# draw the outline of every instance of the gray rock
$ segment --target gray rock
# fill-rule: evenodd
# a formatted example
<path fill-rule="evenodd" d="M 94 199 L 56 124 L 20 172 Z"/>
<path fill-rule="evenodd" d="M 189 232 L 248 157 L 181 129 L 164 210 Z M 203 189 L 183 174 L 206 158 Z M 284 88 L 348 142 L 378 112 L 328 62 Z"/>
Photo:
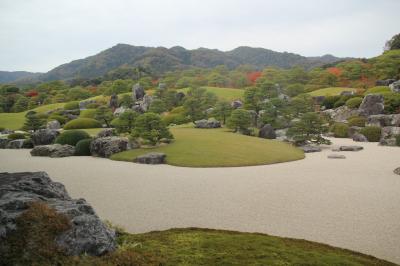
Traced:
<path fill-rule="evenodd" d="M 98 131 L 97 137 L 99 138 L 106 137 L 110 137 L 114 135 L 114 129 L 110 128 L 106 128 L 108 129 L 104 129 L 99 132 Z"/>
<path fill-rule="evenodd" d="M 153 97 L 149 95 L 144 95 L 143 99 L 140 103 L 140 108 L 144 111 L 142 112 L 146 112 L 148 111 L 150 106 L 153 101 Z"/>
<path fill-rule="evenodd" d="M 344 159 L 347 158 L 343 155 L 339 154 L 329 154 L 327 157 L 327 158 L 332 159 Z"/>
<path fill-rule="evenodd" d="M 150 153 L 149 153 L 136 157 L 134 161 L 138 163 L 147 164 L 161 164 L 165 163 L 165 160 L 166 156 L 164 153 L 152 152 Z"/>
<path fill-rule="evenodd" d="M 128 139 L 126 138 L 120 137 L 116 137 L 112 136 L 114 137 L 105 137 L 97 138 L 92 141 L 90 145 L 90 149 L 91 153 L 93 156 L 104 157 L 108 158 L 109 157 L 113 154 L 127 150 L 128 144 Z"/>
<path fill-rule="evenodd" d="M 237 109 L 242 107 L 243 106 L 243 102 L 239 100 L 234 100 L 236 101 L 232 101 L 231 105 L 233 109 Z"/>
<path fill-rule="evenodd" d="M 121 107 L 115 109 L 114 114 L 113 112 L 114 116 L 118 116 L 117 117 L 123 113 L 127 110 L 125 107 L 121 106 Z"/>
<path fill-rule="evenodd" d="M 42 129 L 35 131 L 32 135 L 32 140 L 35 146 L 38 145 L 46 145 L 50 144 L 54 142 L 56 138 L 59 133 L 58 131 L 50 129 Z"/>
<path fill-rule="evenodd" d="M 399 167 L 395 169 L 394 172 L 395 174 L 400 175 L 400 167 Z"/>
<path fill-rule="evenodd" d="M 287 134 L 288 128 L 283 129 L 275 130 L 276 138 L 278 140 L 283 141 L 287 141 L 290 139 L 287 136 Z"/>
<path fill-rule="evenodd" d="M 369 94 L 364 97 L 364 98 L 358 110 L 359 110 L 360 114 L 363 115 L 367 116 L 380 114 L 383 112 L 384 108 L 384 97 L 380 94 Z"/>
<path fill-rule="evenodd" d="M 7 143 L 6 148 L 9 149 L 22 149 L 24 146 L 24 144 L 26 140 L 24 139 L 15 139 L 17 140 L 12 140 Z"/>
<path fill-rule="evenodd" d="M 45 172 L 23 172 L 21 173 L 0 173 L 0 212 L 1 216 L 0 223 L 0 240 L 5 239 L 10 233 L 16 229 L 16 218 L 20 216 L 29 206 L 31 202 L 38 201 L 43 202 L 56 210 L 56 212 L 66 215 L 70 221 L 71 228 L 59 235 L 54 241 L 70 255 L 78 255 L 86 253 L 92 255 L 100 255 L 115 250 L 116 246 L 116 239 L 114 230 L 108 228 L 99 218 L 91 206 L 83 199 L 71 199 L 64 187 L 61 183 L 53 182 Z M 3 245 L 6 241 L 0 241 Z"/>
<path fill-rule="evenodd" d="M 387 146 L 397 146 L 396 143 L 396 136 L 399 135 L 400 135 L 400 127 L 390 126 L 386 127 L 384 127 L 382 128 L 380 141 L 379 140 L 380 145 Z"/>
<path fill-rule="evenodd" d="M 384 80 L 377 80 L 376 82 L 376 86 L 388 86 L 397 80 L 395 79 L 388 79 Z"/>
<path fill-rule="evenodd" d="M 87 101 L 83 101 L 79 102 L 79 108 L 80 110 L 84 110 L 87 109 L 87 105 L 91 104 L 95 104 L 96 102 L 96 100 L 85 100 Z"/>
<path fill-rule="evenodd" d="M 54 120 L 47 122 L 46 128 L 52 130 L 57 130 L 61 128 L 61 126 L 59 122 L 60 121 L 55 120 Z"/>
<path fill-rule="evenodd" d="M 306 153 L 321 152 L 322 151 L 320 147 L 316 146 L 303 146 L 299 147 L 301 149 Z"/>
<path fill-rule="evenodd" d="M 203 119 L 202 120 L 198 120 L 194 122 L 195 126 L 195 128 L 219 128 L 221 127 L 221 123 L 218 121 L 214 119 L 208 119 L 210 120 Z"/>
<path fill-rule="evenodd" d="M 138 83 L 137 83 L 133 85 L 132 90 L 132 97 L 134 102 L 141 100 L 142 100 L 145 94 L 145 92 L 142 86 Z"/>
<path fill-rule="evenodd" d="M 273 127 L 269 124 L 265 124 L 259 131 L 258 137 L 259 136 L 261 138 L 271 139 L 275 139 L 276 138 L 276 134 Z"/>
<path fill-rule="evenodd" d="M 321 105 L 324 101 L 326 97 L 324 96 L 314 96 L 313 98 L 313 102 L 316 104 Z"/>
<path fill-rule="evenodd" d="M 355 133 L 352 137 L 353 141 L 360 142 L 368 142 L 368 140 L 363 134 L 359 133 Z"/>
<path fill-rule="evenodd" d="M 354 95 L 354 91 L 343 91 L 339 94 L 342 96 L 350 96 Z"/>
<path fill-rule="evenodd" d="M 118 97 L 114 92 L 111 96 L 109 103 L 109 107 L 113 110 L 116 110 L 114 109 L 118 108 Z"/>
<path fill-rule="evenodd" d="M 360 113 L 360 111 L 358 110 L 351 109 L 346 106 L 342 106 L 335 109 L 329 109 L 322 112 L 327 115 L 328 115 L 336 122 L 346 122 L 349 117 L 354 116 L 358 116 Z"/>
<path fill-rule="evenodd" d="M 355 145 L 351 145 L 349 146 L 340 146 L 339 149 L 341 151 L 359 151 L 364 149 L 362 148 L 364 147 Z"/>
<path fill-rule="evenodd" d="M 10 143 L 10 140 L 6 138 L 0 138 L 0 149 L 5 149 L 8 143 L 9 141 Z"/>
<path fill-rule="evenodd" d="M 390 84 L 389 86 L 392 92 L 400 93 L 400 80 L 399 80 L 397 81 L 396 81 Z"/>
<path fill-rule="evenodd" d="M 70 145 L 53 144 L 51 145 L 42 145 L 36 146 L 29 152 L 33 156 L 42 156 L 54 158 L 64 157 L 73 156 L 75 152 L 75 148 L 74 147 Z"/>
<path fill-rule="evenodd" d="M 367 125 L 370 126 L 380 126 L 378 127 L 392 126 L 393 115 L 388 115 L 381 114 L 377 115 L 370 115 L 367 119 Z"/>
<path fill-rule="evenodd" d="M 363 128 L 361 127 L 356 126 L 352 126 L 348 128 L 348 135 L 349 137 L 353 137 L 354 134 L 359 133 L 359 131 Z"/>

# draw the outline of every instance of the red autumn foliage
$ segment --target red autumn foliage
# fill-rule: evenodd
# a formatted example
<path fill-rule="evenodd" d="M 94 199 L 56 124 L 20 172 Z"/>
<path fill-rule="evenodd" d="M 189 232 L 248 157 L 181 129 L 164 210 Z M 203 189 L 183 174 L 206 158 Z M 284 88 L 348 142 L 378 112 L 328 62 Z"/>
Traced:
<path fill-rule="evenodd" d="M 336 77 L 340 77 L 343 71 L 342 70 L 342 69 L 335 67 L 331 67 L 326 70 L 331 74 L 335 75 Z"/>
<path fill-rule="evenodd" d="M 255 83 L 257 79 L 261 76 L 262 72 L 258 71 L 254 72 L 251 72 L 247 74 L 247 78 L 250 83 L 253 84 Z"/>
<path fill-rule="evenodd" d="M 28 91 L 26 94 L 27 97 L 33 97 L 38 96 L 38 92 L 34 90 L 30 90 L 32 91 Z"/>
<path fill-rule="evenodd" d="M 87 89 L 92 93 L 96 93 L 97 91 L 97 87 L 96 86 L 92 86 Z"/>
<path fill-rule="evenodd" d="M 154 86 L 158 84 L 160 82 L 158 81 L 160 80 L 156 79 L 151 81 L 152 85 L 154 85 Z"/>

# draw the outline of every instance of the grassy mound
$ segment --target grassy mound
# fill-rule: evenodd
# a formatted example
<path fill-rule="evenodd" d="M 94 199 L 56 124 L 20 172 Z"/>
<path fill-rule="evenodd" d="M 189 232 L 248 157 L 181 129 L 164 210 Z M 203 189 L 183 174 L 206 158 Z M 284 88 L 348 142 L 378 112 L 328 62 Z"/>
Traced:
<path fill-rule="evenodd" d="M 195 129 L 188 126 L 182 127 L 173 127 L 170 129 L 175 138 L 174 142 L 168 145 L 155 148 L 149 148 L 135 149 L 112 155 L 111 159 L 123 161 L 132 161 L 138 156 L 150 152 L 164 152 L 167 156 L 167 163 L 171 165 L 191 167 L 218 167 L 241 166 L 259 165 L 276 163 L 304 159 L 304 153 L 300 150 L 288 144 L 273 140 L 269 140 L 232 133 L 225 129 Z"/>
<path fill-rule="evenodd" d="M 242 99 L 244 94 L 244 90 L 242 89 L 229 88 L 211 87 L 202 87 L 204 88 L 208 91 L 213 93 L 221 100 L 232 101 L 238 99 Z M 187 88 L 178 90 L 179 91 L 185 92 L 186 94 L 189 89 L 190 88 Z"/>
<path fill-rule="evenodd" d="M 95 128 L 99 128 L 102 126 L 100 122 L 94 119 L 88 118 L 78 118 L 68 122 L 64 125 L 64 129 L 68 130 L 69 129 L 76 129 Z"/>
<path fill-rule="evenodd" d="M 357 90 L 358 89 L 350 88 L 335 87 L 331 87 L 329 88 L 325 88 L 316 90 L 308 93 L 310 95 L 314 97 L 321 96 L 326 96 L 324 97 L 331 96 L 337 96 L 341 94 L 342 92 L 347 91 L 352 91 L 356 92 Z"/>

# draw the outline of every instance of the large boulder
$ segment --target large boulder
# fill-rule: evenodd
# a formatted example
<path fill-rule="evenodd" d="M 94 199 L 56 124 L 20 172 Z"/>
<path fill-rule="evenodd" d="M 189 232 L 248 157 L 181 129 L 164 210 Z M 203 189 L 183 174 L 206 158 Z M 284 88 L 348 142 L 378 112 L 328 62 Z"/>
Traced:
<path fill-rule="evenodd" d="M 388 86 L 397 80 L 395 79 L 388 79 L 384 80 L 377 80 L 376 82 L 376 86 Z"/>
<path fill-rule="evenodd" d="M 145 164 L 164 164 L 165 162 L 166 154 L 162 153 L 155 152 L 151 152 L 137 157 L 135 158 L 134 162 Z"/>
<path fill-rule="evenodd" d="M 208 119 L 210 120 L 203 119 L 202 120 L 198 120 L 194 122 L 196 128 L 217 128 L 221 127 L 221 123 L 218 121 L 214 119 Z"/>
<path fill-rule="evenodd" d="M 361 115 L 368 116 L 373 115 L 377 115 L 382 113 L 384 109 L 384 97 L 380 94 L 369 94 L 364 97 L 364 98 L 361 104 L 358 109 Z"/>
<path fill-rule="evenodd" d="M 59 122 L 60 121 L 55 120 L 54 120 L 47 122 L 46 128 L 52 130 L 57 130 L 61 128 L 61 126 Z"/>
<path fill-rule="evenodd" d="M 10 143 L 10 140 L 6 138 L 0 138 L 0 149 L 5 149 L 8 143 L 9 141 Z"/>
<path fill-rule="evenodd" d="M 390 126 L 392 125 L 393 116 L 391 115 L 377 114 L 379 115 L 370 115 L 367 119 L 367 125 L 370 126 L 377 126 L 381 127 Z"/>
<path fill-rule="evenodd" d="M 339 151 L 358 151 L 363 150 L 363 147 L 361 146 L 354 145 L 350 145 L 348 146 L 341 146 L 339 147 Z"/>
<path fill-rule="evenodd" d="M 368 142 L 368 139 L 363 134 L 359 133 L 354 133 L 352 137 L 353 141 L 360 142 Z"/>
<path fill-rule="evenodd" d="M 109 157 L 113 154 L 127 150 L 128 144 L 128 139 L 126 138 L 121 137 L 117 137 L 111 136 L 113 137 L 105 137 L 97 138 L 92 141 L 91 140 L 90 149 L 91 153 L 93 156 L 104 157 L 108 158 Z"/>
<path fill-rule="evenodd" d="M 396 141 L 396 136 L 400 135 L 400 127 L 390 126 L 386 127 L 384 127 L 382 128 L 381 137 L 379 143 L 380 145 L 387 146 L 397 146 Z"/>
<path fill-rule="evenodd" d="M 142 100 L 145 94 L 145 92 L 142 86 L 138 83 L 137 83 L 133 85 L 132 90 L 132 97 L 134 102 L 141 100 Z"/>
<path fill-rule="evenodd" d="M 97 137 L 99 138 L 106 137 L 110 137 L 114 135 L 114 129 L 112 128 L 108 128 L 104 129 L 97 133 Z"/>
<path fill-rule="evenodd" d="M 231 106 L 233 109 L 237 109 L 242 107 L 243 105 L 242 101 L 238 100 L 235 100 L 231 102 Z"/>
<path fill-rule="evenodd" d="M 349 107 L 345 106 L 341 106 L 335 109 L 329 109 L 322 112 L 327 115 L 328 115 L 336 122 L 343 122 L 347 121 L 348 118 L 353 116 L 357 116 L 360 114 L 359 110 L 351 109 Z"/>
<path fill-rule="evenodd" d="M 65 188 L 61 183 L 53 182 L 45 172 L 23 172 L 19 173 L 0 173 L 0 243 L 4 244 L 6 239 L 9 234 L 17 229 L 16 219 L 29 207 L 30 203 L 39 201 L 44 203 L 56 210 L 57 213 L 64 214 L 69 219 L 71 227 L 66 231 L 62 233 L 55 239 L 55 243 L 69 255 L 78 255 L 82 254 L 99 255 L 115 250 L 116 246 L 116 239 L 114 230 L 108 228 L 99 218 L 91 206 L 83 199 L 71 199 Z"/>
<path fill-rule="evenodd" d="M 153 97 L 149 95 L 144 95 L 143 99 L 140 103 L 140 108 L 144 111 L 142 112 L 146 112 L 148 111 L 151 104 L 153 100 Z"/>
<path fill-rule="evenodd" d="M 259 136 L 261 138 L 271 139 L 275 139 L 276 138 L 276 134 L 274 128 L 269 124 L 265 124 L 259 131 L 258 137 Z"/>
<path fill-rule="evenodd" d="M 298 147 L 304 151 L 304 153 L 309 153 L 320 152 L 323 150 L 320 147 L 316 146 L 307 145 L 305 146 Z"/>
<path fill-rule="evenodd" d="M 24 142 L 25 144 L 26 139 L 15 139 L 17 140 L 12 140 L 7 143 L 6 148 L 9 149 L 22 149 L 24 146 Z"/>
<path fill-rule="evenodd" d="M 397 81 L 396 81 L 390 84 L 389 86 L 392 92 L 400 93 L 400 80 L 399 80 Z"/>
<path fill-rule="evenodd" d="M 395 169 L 394 170 L 393 172 L 398 175 L 400 175 L 400 167 L 399 167 Z"/>
<path fill-rule="evenodd" d="M 45 145 L 35 146 L 29 153 L 33 156 L 41 156 L 55 158 L 73 156 L 75 153 L 75 149 L 74 147 L 70 145 L 53 144 L 51 145 Z"/>
<path fill-rule="evenodd" d="M 41 129 L 34 132 L 31 137 L 34 145 L 45 145 L 52 144 L 55 140 L 59 133 L 57 130 L 47 129 Z"/>

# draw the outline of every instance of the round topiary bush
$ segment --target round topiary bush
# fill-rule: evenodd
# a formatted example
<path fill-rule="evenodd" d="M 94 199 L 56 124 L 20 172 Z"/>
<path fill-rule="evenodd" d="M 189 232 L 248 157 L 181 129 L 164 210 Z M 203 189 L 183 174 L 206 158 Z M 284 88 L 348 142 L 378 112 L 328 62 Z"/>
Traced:
<path fill-rule="evenodd" d="M 346 106 L 352 109 L 355 109 L 359 107 L 363 99 L 360 97 L 355 97 L 353 98 L 352 98 L 346 101 Z"/>
<path fill-rule="evenodd" d="M 93 139 L 87 138 L 89 139 L 83 139 L 77 142 L 75 148 L 75 155 L 80 156 L 89 156 L 91 155 L 90 148 L 90 144 L 92 140 Z"/>
<path fill-rule="evenodd" d="M 82 130 L 69 130 L 71 131 L 66 131 L 61 134 L 56 138 L 55 143 L 62 144 L 62 145 L 67 144 L 74 146 L 81 140 L 90 138 L 90 135 L 86 132 Z"/>
<path fill-rule="evenodd" d="M 363 117 L 353 117 L 348 119 L 348 124 L 350 127 L 353 126 L 364 127 L 367 121 L 367 119 Z"/>
<path fill-rule="evenodd" d="M 7 136 L 7 137 L 9 140 L 24 139 L 25 139 L 25 135 L 22 133 L 12 133 Z"/>
<path fill-rule="evenodd" d="M 77 101 L 71 101 L 73 102 L 69 102 L 64 105 L 64 109 L 67 110 L 72 110 L 79 109 L 79 102 Z"/>
<path fill-rule="evenodd" d="M 95 128 L 101 128 L 102 126 L 100 122 L 94 119 L 88 118 L 77 118 L 66 123 L 64 127 L 64 129 L 68 130 L 71 129 L 76 129 Z"/>
<path fill-rule="evenodd" d="M 381 128 L 376 126 L 368 126 L 360 130 L 360 133 L 364 135 L 368 140 L 370 142 L 379 142 L 381 135 Z"/>
<path fill-rule="evenodd" d="M 87 110 L 82 110 L 80 113 L 80 118 L 90 118 L 94 119 L 96 113 L 96 109 L 85 109 Z"/>
<path fill-rule="evenodd" d="M 348 137 L 348 128 L 349 128 L 347 124 L 343 123 L 335 123 L 331 128 L 331 132 L 335 133 L 334 134 L 334 137 L 340 138 L 344 138 Z"/>

